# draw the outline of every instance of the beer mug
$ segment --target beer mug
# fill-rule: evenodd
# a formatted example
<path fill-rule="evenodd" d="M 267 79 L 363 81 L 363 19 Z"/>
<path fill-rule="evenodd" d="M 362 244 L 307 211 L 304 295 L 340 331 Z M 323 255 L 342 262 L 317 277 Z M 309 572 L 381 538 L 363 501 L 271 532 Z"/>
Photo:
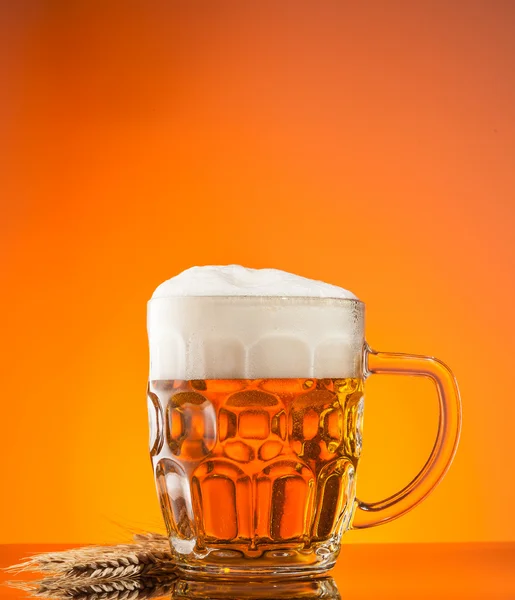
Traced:
<path fill-rule="evenodd" d="M 241 267 L 196 267 L 160 286 L 148 304 L 148 328 L 150 351 L 150 374 L 148 388 L 150 447 L 158 495 L 176 564 L 186 572 L 224 577 L 294 575 L 325 572 L 333 566 L 339 553 L 342 534 L 351 528 L 368 528 L 401 516 L 425 498 L 443 477 L 454 455 L 458 441 L 461 417 L 459 393 L 452 371 L 436 358 L 371 350 L 364 338 L 365 305 L 347 290 L 272 270 L 248 270 Z M 374 374 L 417 375 L 432 379 L 440 407 L 439 425 L 434 446 L 422 470 L 403 490 L 380 502 L 366 502 L 356 498 L 356 474 L 361 453 L 365 379 Z"/>

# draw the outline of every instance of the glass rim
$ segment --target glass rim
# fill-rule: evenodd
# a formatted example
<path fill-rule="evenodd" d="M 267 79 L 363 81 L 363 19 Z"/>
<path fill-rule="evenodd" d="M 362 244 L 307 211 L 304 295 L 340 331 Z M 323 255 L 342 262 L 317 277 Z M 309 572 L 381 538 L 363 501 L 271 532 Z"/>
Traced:
<path fill-rule="evenodd" d="M 272 296 L 268 295 L 199 295 L 177 296 L 167 296 L 152 298 L 147 301 L 147 306 L 153 303 L 167 301 L 182 301 L 193 300 L 198 301 L 203 300 L 236 302 L 249 302 L 254 301 L 259 304 L 267 302 L 281 304 L 315 304 L 339 306 L 365 306 L 365 302 L 357 298 L 316 297 L 312 296 L 280 296 L 276 295 Z"/>

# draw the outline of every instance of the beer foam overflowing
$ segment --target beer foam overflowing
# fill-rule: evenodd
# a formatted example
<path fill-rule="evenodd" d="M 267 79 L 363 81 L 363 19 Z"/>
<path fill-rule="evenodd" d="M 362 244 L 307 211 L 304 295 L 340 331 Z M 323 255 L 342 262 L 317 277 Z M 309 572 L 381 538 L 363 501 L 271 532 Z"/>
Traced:
<path fill-rule="evenodd" d="M 338 298 L 357 299 L 353 293 L 343 288 L 323 282 L 309 279 L 276 269 L 250 269 L 236 264 L 226 266 L 213 266 L 193 267 L 166 281 L 157 287 L 152 297 L 219 296 L 270 296 L 326 298 Z"/>
<path fill-rule="evenodd" d="M 150 378 L 154 380 L 171 379 L 245 379 L 268 378 L 334 378 L 358 376 L 361 372 L 363 340 L 363 306 L 352 292 L 336 286 L 274 269 L 250 269 L 236 265 L 193 267 L 166 281 L 157 287 L 148 306 L 148 330 L 150 350 Z"/>

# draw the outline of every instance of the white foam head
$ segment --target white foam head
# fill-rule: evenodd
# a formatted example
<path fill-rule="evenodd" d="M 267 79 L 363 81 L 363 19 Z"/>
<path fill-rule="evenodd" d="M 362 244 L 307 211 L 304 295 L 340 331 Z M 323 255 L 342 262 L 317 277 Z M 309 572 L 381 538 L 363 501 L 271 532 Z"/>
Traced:
<path fill-rule="evenodd" d="M 340 287 L 323 282 L 309 279 L 276 269 L 252 269 L 237 265 L 213 266 L 192 267 L 159 285 L 153 294 L 152 298 L 172 297 L 225 296 L 272 296 L 324 298 L 340 298 L 357 299 L 353 293 Z"/>
<path fill-rule="evenodd" d="M 150 350 L 150 379 L 199 379 L 347 377 L 360 375 L 363 343 L 364 307 L 350 291 L 333 285 L 273 269 L 248 269 L 237 265 L 192 267 L 158 286 L 148 305 L 148 330 Z"/>

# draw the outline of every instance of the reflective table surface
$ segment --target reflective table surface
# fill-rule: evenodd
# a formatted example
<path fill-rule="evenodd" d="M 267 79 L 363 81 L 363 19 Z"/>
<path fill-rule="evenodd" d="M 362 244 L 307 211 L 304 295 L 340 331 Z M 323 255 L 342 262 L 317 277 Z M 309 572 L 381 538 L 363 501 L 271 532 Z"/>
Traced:
<path fill-rule="evenodd" d="M 291 580 L 268 583 L 262 581 L 227 583 L 214 580 L 196 581 L 180 579 L 174 582 L 166 598 L 231 599 L 257 598 L 277 600 L 281 598 L 311 600 L 319 598 L 327 599 L 378 600 L 402 599 L 475 600 L 506 599 L 515 600 L 515 543 L 499 543 L 495 544 L 391 544 L 344 545 L 336 567 L 330 572 L 328 577 L 305 581 Z M 71 545 L 0 545 L 0 568 L 14 564 L 30 554 L 65 549 Z M 0 598 L 13 599 L 28 598 L 28 593 L 2 585 L 0 589 Z M 132 595 L 120 593 L 117 598 L 130 600 L 138 598 L 136 592 Z M 0 570 L 0 579 L 4 582 L 15 577 Z M 33 579 L 34 575 L 19 573 L 15 579 Z M 98 594 L 95 599 L 110 600 L 111 596 Z"/>

